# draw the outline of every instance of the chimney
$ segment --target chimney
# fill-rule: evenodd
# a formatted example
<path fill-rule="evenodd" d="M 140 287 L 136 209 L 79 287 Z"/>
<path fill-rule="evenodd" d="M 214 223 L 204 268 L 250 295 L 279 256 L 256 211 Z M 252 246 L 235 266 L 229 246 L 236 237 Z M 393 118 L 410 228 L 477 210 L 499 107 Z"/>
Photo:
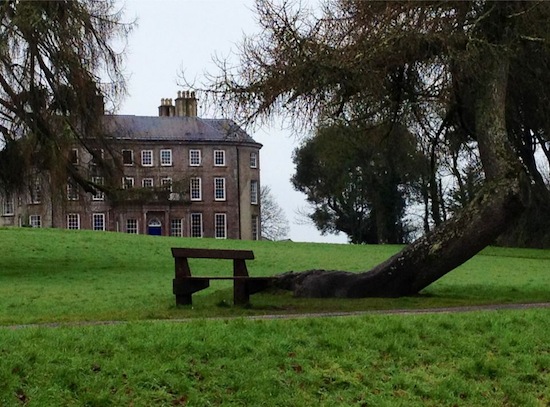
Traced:
<path fill-rule="evenodd" d="M 172 104 L 172 99 L 164 98 L 163 99 L 162 97 L 160 106 L 158 108 L 160 118 L 161 117 L 165 117 L 174 116 L 175 114 L 174 106 Z"/>
<path fill-rule="evenodd" d="M 188 99 L 187 106 L 188 112 L 188 116 L 193 117 L 197 117 L 197 104 L 198 100 L 195 96 L 195 91 L 190 91 L 192 92 L 187 92 Z"/>
<path fill-rule="evenodd" d="M 177 97 L 175 100 L 175 115 L 181 117 L 197 117 L 197 101 L 194 91 L 177 91 Z"/>
<path fill-rule="evenodd" d="M 95 96 L 95 100 L 94 101 L 95 105 L 94 106 L 101 115 L 104 115 L 105 113 L 105 102 L 104 97 L 101 93 L 97 93 Z"/>

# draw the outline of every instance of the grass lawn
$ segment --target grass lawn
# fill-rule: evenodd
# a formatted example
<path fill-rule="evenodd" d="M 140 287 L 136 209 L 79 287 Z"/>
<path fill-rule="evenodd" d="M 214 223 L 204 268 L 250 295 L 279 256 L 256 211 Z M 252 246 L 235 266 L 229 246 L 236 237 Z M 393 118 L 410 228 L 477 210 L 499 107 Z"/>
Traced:
<path fill-rule="evenodd" d="M 231 282 L 213 280 L 211 287 L 193 295 L 193 307 L 176 307 L 171 285 L 175 273 L 170 247 L 204 247 L 253 249 L 256 259 L 247 263 L 252 276 L 266 276 L 292 270 L 297 271 L 315 268 L 357 271 L 365 270 L 387 258 L 400 249 L 396 246 L 363 246 L 275 242 L 261 242 L 203 239 L 190 239 L 129 235 L 119 233 L 18 228 L 0 230 L 3 253 L 0 261 L 0 325 L 28 323 L 76 321 L 166 319 L 213 316 L 241 316 L 261 314 L 339 311 L 403 308 L 422 308 L 479 304 L 550 301 L 550 251 L 490 248 L 426 289 L 418 296 L 395 299 L 317 300 L 293 298 L 289 292 L 261 293 L 252 296 L 250 308 L 233 307 Z M 199 275 L 230 275 L 232 266 L 230 260 L 190 260 L 193 273 Z"/>
<path fill-rule="evenodd" d="M 194 307 L 176 307 L 170 284 L 174 274 L 170 246 L 253 249 L 257 260 L 249 262 L 249 273 L 257 276 L 317 268 L 362 271 L 394 254 L 400 247 L 232 241 L 152 237 L 82 231 L 22 229 L 0 229 L 3 250 L 0 259 L 0 327 L 0 392 L 0 406 L 121 406 L 179 405 L 196 406 L 218 405 L 337 406 L 546 406 L 550 405 L 550 310 L 512 310 L 461 314 L 379 315 L 318 319 L 280 320 L 246 320 L 247 315 L 433 307 L 501 303 L 550 302 L 550 251 L 489 248 L 416 296 L 398 299 L 320 300 L 296 299 L 286 292 L 261 293 L 251 296 L 252 307 L 233 307 L 231 284 L 223 281 L 194 295 Z M 230 261 L 195 260 L 190 265 L 195 274 L 211 275 L 230 273 Z M 10 328 L 13 324 L 95 321 L 131 321 L 117 325 Z M 192 318 L 184 323 L 161 320 Z M 203 317 L 223 317 L 219 320 L 207 320 Z"/>

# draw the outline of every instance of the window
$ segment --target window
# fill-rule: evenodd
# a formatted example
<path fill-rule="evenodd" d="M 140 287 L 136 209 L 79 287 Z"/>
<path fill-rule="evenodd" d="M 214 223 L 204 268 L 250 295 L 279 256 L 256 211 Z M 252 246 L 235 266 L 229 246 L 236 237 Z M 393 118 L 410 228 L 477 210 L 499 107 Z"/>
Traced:
<path fill-rule="evenodd" d="M 225 182 L 225 178 L 214 178 L 214 196 L 216 201 L 225 201 L 226 197 Z"/>
<path fill-rule="evenodd" d="M 201 164 L 201 150 L 190 150 L 189 153 L 189 165 L 192 166 L 200 166 Z"/>
<path fill-rule="evenodd" d="M 226 214 L 224 213 L 216 213 L 215 216 L 215 238 L 221 239 L 225 239 L 227 230 L 226 225 Z"/>
<path fill-rule="evenodd" d="M 165 189 L 171 192 L 172 190 L 172 178 L 168 177 L 161 179 L 161 186 Z"/>
<path fill-rule="evenodd" d="M 39 178 L 37 177 L 33 179 L 33 184 L 31 190 L 31 202 L 34 204 L 40 204 L 42 199 L 42 186 Z"/>
<path fill-rule="evenodd" d="M 30 215 L 29 218 L 29 225 L 34 228 L 41 228 L 41 216 L 39 215 Z"/>
<path fill-rule="evenodd" d="M 197 177 L 194 177 L 190 179 L 190 195 L 191 201 L 198 201 L 202 200 L 201 182 L 201 178 Z"/>
<path fill-rule="evenodd" d="M 6 216 L 13 216 L 14 214 L 14 200 L 12 196 L 7 196 L 4 198 L 3 205 L 3 215 Z"/>
<path fill-rule="evenodd" d="M 131 234 L 138 234 L 138 223 L 137 219 L 130 218 L 126 220 L 126 233 Z"/>
<path fill-rule="evenodd" d="M 100 231 L 105 231 L 105 214 L 103 213 L 94 213 L 92 216 L 92 226 L 93 230 Z"/>
<path fill-rule="evenodd" d="M 223 150 L 214 150 L 214 166 L 225 166 L 225 151 Z"/>
<path fill-rule="evenodd" d="M 134 178 L 132 177 L 123 177 L 122 182 L 123 189 L 130 189 L 134 187 Z"/>
<path fill-rule="evenodd" d="M 252 180 L 250 186 L 250 200 L 251 204 L 258 204 L 258 181 L 254 180 Z"/>
<path fill-rule="evenodd" d="M 258 232 L 259 228 L 258 221 L 258 216 L 254 215 L 252 217 L 252 225 L 251 223 L 252 231 L 252 240 L 259 240 L 259 236 Z"/>
<path fill-rule="evenodd" d="M 78 187 L 74 181 L 69 181 L 67 185 L 67 200 L 71 201 L 75 201 L 79 199 Z"/>
<path fill-rule="evenodd" d="M 69 159 L 72 165 L 78 165 L 79 163 L 79 153 L 78 149 L 74 148 L 76 149 L 71 149 Z"/>
<path fill-rule="evenodd" d="M 152 188 L 153 186 L 153 178 L 143 178 L 142 181 L 142 187 L 145 188 Z"/>
<path fill-rule="evenodd" d="M 171 219 L 170 224 L 170 236 L 174 236 L 181 237 L 183 236 L 183 223 L 182 219 Z"/>
<path fill-rule="evenodd" d="M 162 149 L 164 150 L 160 150 L 160 162 L 161 166 L 172 166 L 172 150 L 168 149 Z"/>
<path fill-rule="evenodd" d="M 97 171 L 97 167 L 99 162 L 104 159 L 104 150 L 102 149 L 96 149 L 98 150 L 94 150 L 90 151 L 91 155 L 92 155 L 90 163 L 91 169 L 93 171 Z"/>
<path fill-rule="evenodd" d="M 153 151 L 151 150 L 144 150 L 142 151 L 141 152 L 141 156 L 142 166 L 146 167 L 150 167 L 153 166 Z"/>
<path fill-rule="evenodd" d="M 191 237 L 201 237 L 203 236 L 202 219 L 202 214 L 200 213 L 192 213 L 190 216 L 190 233 Z"/>
<path fill-rule="evenodd" d="M 134 164 L 133 151 L 134 150 L 122 150 L 123 165 L 127 166 L 131 166 Z"/>
<path fill-rule="evenodd" d="M 250 167 L 253 168 L 257 168 L 258 164 L 258 157 L 256 152 L 252 152 L 251 154 L 250 152 Z"/>
<path fill-rule="evenodd" d="M 80 229 L 80 215 L 75 213 L 70 213 L 68 214 L 67 215 L 67 229 L 76 230 Z"/>
<path fill-rule="evenodd" d="M 104 199 L 104 192 L 98 189 L 96 189 L 95 193 L 92 194 L 92 200 L 95 201 L 103 201 Z M 104 183 L 104 178 L 102 177 L 92 177 L 92 182 L 97 185 L 102 186 Z"/>

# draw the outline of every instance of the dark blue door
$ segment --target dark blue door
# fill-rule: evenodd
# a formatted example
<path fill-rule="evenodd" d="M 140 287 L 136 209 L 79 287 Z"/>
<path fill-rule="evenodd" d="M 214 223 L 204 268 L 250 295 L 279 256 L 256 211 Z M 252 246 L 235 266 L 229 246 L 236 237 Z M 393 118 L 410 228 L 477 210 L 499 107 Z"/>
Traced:
<path fill-rule="evenodd" d="M 161 222 L 156 219 L 154 219 L 149 222 L 148 227 L 148 233 L 149 235 L 160 236 L 162 235 L 162 227 Z"/>
<path fill-rule="evenodd" d="M 148 233 L 149 235 L 160 236 L 162 235 L 162 228 L 159 226 L 149 226 L 148 229 Z"/>

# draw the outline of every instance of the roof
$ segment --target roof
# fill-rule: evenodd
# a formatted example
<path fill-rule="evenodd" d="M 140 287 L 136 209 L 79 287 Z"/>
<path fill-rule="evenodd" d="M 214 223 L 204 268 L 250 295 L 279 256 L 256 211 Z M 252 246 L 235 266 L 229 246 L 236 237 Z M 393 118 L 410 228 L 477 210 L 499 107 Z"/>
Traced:
<path fill-rule="evenodd" d="M 146 141 L 216 142 L 252 143 L 260 145 L 232 120 L 224 119 L 207 119 L 196 117 L 186 117 L 174 116 L 170 117 L 162 116 L 107 115 L 104 118 L 104 123 L 107 134 L 121 140 Z"/>

